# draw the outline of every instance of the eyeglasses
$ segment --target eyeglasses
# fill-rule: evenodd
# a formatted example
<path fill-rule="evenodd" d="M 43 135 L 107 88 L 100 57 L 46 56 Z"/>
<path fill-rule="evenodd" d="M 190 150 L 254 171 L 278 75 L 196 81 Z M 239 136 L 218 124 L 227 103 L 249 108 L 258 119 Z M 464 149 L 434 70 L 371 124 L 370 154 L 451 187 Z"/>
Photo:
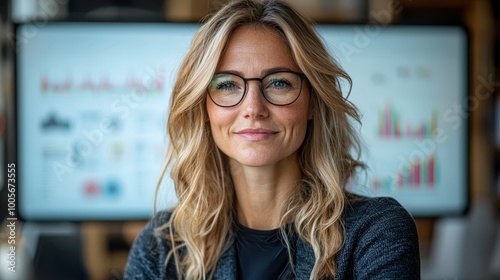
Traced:
<path fill-rule="evenodd" d="M 215 74 L 208 88 L 208 92 L 209 96 L 214 103 L 221 107 L 232 107 L 237 105 L 244 99 L 246 92 L 247 82 L 252 80 L 259 81 L 259 85 L 260 91 L 268 102 L 277 106 L 283 106 L 291 104 L 299 98 L 302 87 L 302 81 L 307 77 L 302 73 L 287 71 L 280 71 L 268 74 L 261 78 L 244 78 L 236 74 L 230 73 L 219 73 Z"/>

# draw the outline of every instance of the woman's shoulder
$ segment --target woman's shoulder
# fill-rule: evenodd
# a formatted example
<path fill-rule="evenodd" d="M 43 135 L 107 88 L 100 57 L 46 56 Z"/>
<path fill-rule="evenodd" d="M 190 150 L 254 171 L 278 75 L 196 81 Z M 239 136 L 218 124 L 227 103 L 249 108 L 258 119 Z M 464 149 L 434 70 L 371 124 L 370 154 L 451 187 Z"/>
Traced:
<path fill-rule="evenodd" d="M 339 273 L 349 275 L 345 278 L 367 279 L 420 279 L 420 266 L 418 238 L 415 222 L 410 213 L 398 202 L 394 199 L 389 197 L 373 197 L 349 196 L 348 203 L 345 209 L 343 223 L 345 230 L 345 240 L 344 247 L 339 257 Z M 355 259 L 354 264 L 349 260 Z"/>
<path fill-rule="evenodd" d="M 172 210 L 168 209 L 170 210 L 162 210 L 155 213 L 154 213 L 149 221 L 149 225 L 150 224 L 152 228 L 156 228 L 161 226 L 165 224 L 169 221 L 172 214 Z"/>
<path fill-rule="evenodd" d="M 343 223 L 345 230 L 345 238 L 347 243 L 358 244 L 369 244 L 376 240 L 383 247 L 389 244 L 395 245 L 399 242 L 406 245 L 410 244 L 418 251 L 418 236 L 415 221 L 411 214 L 396 200 L 390 197 L 367 197 L 355 195 L 349 197 L 347 206 L 346 206 L 343 218 Z"/>
<path fill-rule="evenodd" d="M 144 227 L 136 238 L 129 253 L 128 259 L 125 271 L 125 279 L 161 279 L 165 274 L 165 258 L 170 246 L 168 241 L 164 238 L 166 231 L 161 227 L 169 221 L 172 212 L 167 210 L 155 213 Z"/>
<path fill-rule="evenodd" d="M 353 222 L 357 221 L 359 222 L 372 220 L 374 218 L 385 218 L 381 220 L 398 218 L 404 220 L 408 220 L 414 223 L 412 216 L 410 214 L 398 201 L 391 197 L 368 197 L 355 194 L 348 194 L 347 204 L 345 208 L 344 219 L 345 222 Z"/>
<path fill-rule="evenodd" d="M 167 230 L 163 228 L 168 222 L 173 212 L 169 210 L 164 210 L 154 213 L 138 235 L 135 241 L 135 245 L 146 242 L 152 246 L 158 246 L 162 245 L 165 241 L 165 237 Z"/>

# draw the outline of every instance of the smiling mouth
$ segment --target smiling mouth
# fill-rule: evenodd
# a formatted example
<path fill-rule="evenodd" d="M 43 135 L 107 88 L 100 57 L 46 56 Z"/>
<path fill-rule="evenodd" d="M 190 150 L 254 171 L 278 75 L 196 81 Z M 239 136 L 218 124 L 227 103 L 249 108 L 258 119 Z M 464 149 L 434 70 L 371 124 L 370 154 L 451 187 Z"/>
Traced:
<path fill-rule="evenodd" d="M 237 135 L 245 139 L 252 141 L 261 141 L 269 139 L 275 136 L 278 132 L 270 130 L 264 129 L 245 129 L 240 131 L 236 132 Z"/>

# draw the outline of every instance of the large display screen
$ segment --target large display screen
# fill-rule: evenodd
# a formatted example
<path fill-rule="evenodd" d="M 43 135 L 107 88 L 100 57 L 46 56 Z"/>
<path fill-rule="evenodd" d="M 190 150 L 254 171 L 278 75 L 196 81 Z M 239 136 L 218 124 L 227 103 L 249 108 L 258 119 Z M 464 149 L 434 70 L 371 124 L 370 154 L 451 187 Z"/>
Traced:
<path fill-rule="evenodd" d="M 165 124 L 172 85 L 179 66 L 199 25 L 172 23 L 96 23 L 59 22 L 39 24 L 23 24 L 16 27 L 16 76 L 17 160 L 19 184 L 19 212 L 26 220 L 123 220 L 148 218 L 153 211 L 155 190 L 165 156 L 167 143 Z M 461 213 L 468 204 L 467 119 L 455 109 L 465 102 L 467 97 L 467 34 L 461 27 L 407 26 L 318 25 L 318 30 L 332 54 L 352 77 L 353 85 L 349 98 L 360 110 L 363 116 L 360 128 L 365 148 L 363 157 L 369 168 L 347 186 L 351 191 L 370 196 L 393 196 L 415 216 L 437 216 Z M 172 181 L 165 177 L 157 208 L 175 206 L 176 199 Z"/>
<path fill-rule="evenodd" d="M 466 30 L 456 26 L 350 26 L 346 27 L 332 26 L 318 26 L 319 30 L 334 55 L 353 80 L 352 90 L 349 98 L 360 110 L 363 116 L 361 130 L 365 145 L 364 160 L 368 165 L 368 169 L 352 182 L 351 189 L 355 192 L 370 196 L 393 196 L 415 216 L 438 216 L 463 213 L 468 205 L 468 126 L 467 118 L 468 70 L 468 42 Z"/>

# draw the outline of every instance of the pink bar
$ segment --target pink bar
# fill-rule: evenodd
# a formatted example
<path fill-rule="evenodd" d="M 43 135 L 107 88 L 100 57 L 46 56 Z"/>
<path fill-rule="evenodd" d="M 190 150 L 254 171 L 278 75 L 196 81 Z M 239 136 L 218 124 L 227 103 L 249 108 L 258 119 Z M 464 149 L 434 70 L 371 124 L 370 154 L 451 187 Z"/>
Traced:
<path fill-rule="evenodd" d="M 395 123 L 395 132 L 396 138 L 400 138 L 401 134 L 399 121 L 398 118 L 396 118 Z"/>
<path fill-rule="evenodd" d="M 379 183 L 377 179 L 373 179 L 373 188 L 374 190 L 378 190 L 379 188 Z"/>
<path fill-rule="evenodd" d="M 418 188 L 420 185 L 420 162 L 417 162 L 415 168 L 415 183 Z"/>
<path fill-rule="evenodd" d="M 386 132 L 386 136 L 389 137 L 391 136 L 391 118 L 390 105 L 387 105 L 386 112 L 385 126 Z"/>
<path fill-rule="evenodd" d="M 408 182 L 409 186 L 413 186 L 413 172 L 414 174 L 413 166 L 410 166 L 410 168 L 408 174 Z"/>

